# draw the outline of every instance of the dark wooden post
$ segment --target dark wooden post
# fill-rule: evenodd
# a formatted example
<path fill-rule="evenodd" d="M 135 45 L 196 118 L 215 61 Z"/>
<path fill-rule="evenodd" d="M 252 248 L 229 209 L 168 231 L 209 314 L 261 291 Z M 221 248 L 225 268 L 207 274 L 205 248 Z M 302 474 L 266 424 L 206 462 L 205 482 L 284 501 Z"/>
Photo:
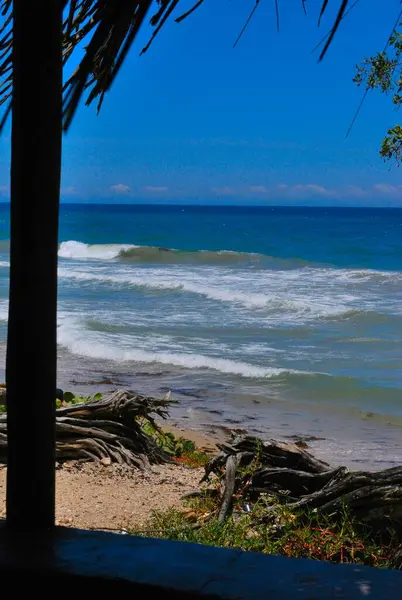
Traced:
<path fill-rule="evenodd" d="M 54 458 L 55 440 L 54 426 L 57 353 L 56 341 L 58 224 L 62 125 L 62 71 L 61 50 L 62 0 L 13 0 L 14 20 L 13 41 L 14 83 L 12 107 L 11 225 L 10 294 L 6 372 L 8 419 L 7 525 L 11 529 L 44 529 L 54 526 L 55 486 Z"/>

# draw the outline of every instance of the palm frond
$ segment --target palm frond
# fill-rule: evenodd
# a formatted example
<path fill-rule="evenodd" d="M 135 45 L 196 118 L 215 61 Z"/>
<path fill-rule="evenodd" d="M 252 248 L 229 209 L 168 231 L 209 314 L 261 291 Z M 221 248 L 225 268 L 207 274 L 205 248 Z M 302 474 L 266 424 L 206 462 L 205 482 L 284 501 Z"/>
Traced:
<path fill-rule="evenodd" d="M 6 103 L 11 96 L 12 82 L 12 44 L 13 40 L 12 35 L 12 23 L 11 0 L 4 0 L 1 6 L 1 16 L 5 19 L 0 29 L 0 102 L 0 106 Z M 5 111 L 7 116 L 11 110 L 7 107 Z M 1 120 L 5 122 L 5 118 Z"/>
<path fill-rule="evenodd" d="M 329 0 L 323 0 L 323 1 L 320 12 L 319 16 L 318 25 L 320 25 L 321 21 L 328 6 Z"/>
<path fill-rule="evenodd" d="M 64 85 L 63 114 L 63 126 L 66 131 L 72 121 L 76 110 L 86 91 L 86 105 L 91 104 L 95 99 L 99 110 L 106 94 L 119 72 L 128 52 L 135 42 L 141 28 L 147 20 L 153 6 L 155 10 L 148 21 L 154 30 L 149 41 L 141 52 L 145 52 L 173 13 L 184 4 L 184 0 L 63 0 L 65 19 L 63 25 L 63 59 L 65 64 L 72 55 L 76 48 L 85 46 L 83 57 L 74 73 Z M 0 0 L 0 10 L 3 20 L 0 30 L 0 105 L 6 105 L 0 122 L 0 129 L 10 111 L 13 78 L 12 67 L 13 27 L 12 10 L 13 0 Z M 324 56 L 331 43 L 348 5 L 348 0 L 336 0 L 339 4 L 338 13 L 320 57 Z M 194 0 L 194 4 L 184 12 L 175 18 L 175 22 L 180 22 L 193 13 L 203 4 L 204 0 Z M 322 0 L 320 20 L 326 10 L 330 0 Z M 279 0 L 275 0 L 277 22 L 279 26 Z M 260 1 L 254 0 L 255 4 L 251 17 Z M 301 0 L 303 8 L 307 0 Z"/>
<path fill-rule="evenodd" d="M 329 36 L 321 53 L 319 60 L 322 60 L 326 53 L 331 43 L 342 20 L 348 5 L 348 0 L 342 0 L 339 10 Z M 321 15 L 322 17 L 323 10 Z"/>

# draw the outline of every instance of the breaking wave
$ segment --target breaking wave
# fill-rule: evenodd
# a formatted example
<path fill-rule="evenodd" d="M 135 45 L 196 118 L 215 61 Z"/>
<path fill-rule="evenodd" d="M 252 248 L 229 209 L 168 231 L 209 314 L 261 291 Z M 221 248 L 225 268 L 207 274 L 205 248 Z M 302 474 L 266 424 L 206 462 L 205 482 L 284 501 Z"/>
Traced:
<path fill-rule="evenodd" d="M 309 261 L 298 259 L 283 259 L 256 253 L 239 252 L 228 250 L 182 250 L 171 248 L 152 246 L 141 246 L 126 244 L 86 244 L 82 242 L 70 240 L 61 243 L 59 249 L 59 257 L 73 259 L 108 260 L 116 260 L 131 263 L 177 264 L 222 265 L 251 264 L 257 266 L 277 265 L 283 268 L 295 268 L 310 265 Z"/>
<path fill-rule="evenodd" d="M 288 374 L 302 374 L 302 371 L 272 367 L 265 367 L 251 364 L 246 362 L 206 355 L 181 352 L 145 349 L 130 346 L 126 347 L 110 337 L 91 334 L 82 323 L 74 319 L 65 318 L 59 325 L 58 332 L 58 343 L 67 349 L 73 354 L 96 359 L 101 359 L 119 362 L 128 362 L 170 365 L 187 369 L 206 369 L 228 374 L 237 375 L 248 378 L 272 378 L 284 376 Z"/>

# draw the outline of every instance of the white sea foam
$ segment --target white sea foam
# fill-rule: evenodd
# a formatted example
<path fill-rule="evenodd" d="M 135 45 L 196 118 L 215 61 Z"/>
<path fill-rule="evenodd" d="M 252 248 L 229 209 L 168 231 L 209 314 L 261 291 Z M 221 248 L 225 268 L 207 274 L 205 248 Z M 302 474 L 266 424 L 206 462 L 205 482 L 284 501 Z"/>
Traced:
<path fill-rule="evenodd" d="M 98 270 L 83 270 L 60 267 L 59 274 L 61 278 L 90 283 L 111 284 L 126 287 L 140 288 L 170 292 L 185 292 L 202 296 L 210 300 L 243 306 L 248 309 L 263 309 L 285 313 L 303 315 L 307 317 L 321 318 L 345 314 L 351 310 L 350 302 L 357 298 L 350 294 L 311 294 L 311 286 L 302 291 L 292 291 L 283 280 L 282 273 L 278 272 L 264 282 L 264 279 L 258 285 L 254 282 L 255 291 L 251 291 L 252 283 L 246 276 L 243 280 L 224 278 L 218 272 L 214 278 L 214 273 L 208 273 L 208 285 L 204 285 L 205 275 L 192 272 L 176 271 L 169 276 L 165 270 L 154 269 L 122 271 Z M 272 294 L 271 289 L 277 288 L 278 292 Z M 241 287 L 246 288 L 242 292 Z"/>
<path fill-rule="evenodd" d="M 272 378 L 282 376 L 291 373 L 304 373 L 296 370 L 271 367 L 266 367 L 250 364 L 246 362 L 192 353 L 156 350 L 138 348 L 137 344 L 132 343 L 131 348 L 123 344 L 121 337 L 109 337 L 86 330 L 83 322 L 75 317 L 61 315 L 58 330 L 58 343 L 69 350 L 73 354 L 95 359 L 103 359 L 118 362 L 131 362 L 152 364 L 156 363 L 181 367 L 187 369 L 207 369 L 249 378 Z M 148 347 L 152 345 L 148 339 Z"/>
<path fill-rule="evenodd" d="M 210 355 L 220 356 L 231 363 L 218 369 L 235 369 L 233 363 L 260 369 L 251 363 L 258 362 L 269 368 L 276 366 L 276 360 L 271 361 L 271 357 L 280 355 L 274 347 L 276 343 L 270 330 L 289 330 L 288 341 L 281 337 L 280 348 L 287 347 L 295 332 L 306 327 L 318 334 L 325 322 L 331 321 L 331 340 L 336 322 L 343 321 L 342 328 L 348 328 L 347 321 L 359 328 L 363 319 L 367 326 L 401 314 L 400 298 L 401 290 L 400 274 L 363 269 L 353 270 L 304 266 L 292 269 L 257 269 L 214 264 L 176 264 L 173 260 L 168 264 L 138 263 L 122 260 L 109 262 L 109 258 L 121 257 L 122 245 L 88 246 L 79 242 L 65 242 L 60 253 L 73 258 L 59 261 L 60 288 L 78 299 L 81 316 L 94 320 L 90 331 L 117 336 L 113 341 L 91 337 L 92 343 L 84 337 L 79 343 L 89 347 L 80 350 L 85 356 L 91 353 L 116 360 L 141 360 L 152 363 L 157 353 L 159 362 L 167 361 L 174 364 L 217 360 Z M 157 331 L 165 334 L 170 331 L 176 339 L 163 345 L 155 340 L 151 346 L 146 343 Z M 312 352 L 318 363 L 323 359 L 322 349 Z M 290 353 L 297 361 L 305 360 L 304 354 L 296 357 L 292 349 Z M 74 337 L 74 349 L 78 353 L 78 342 Z M 218 347 L 222 342 L 228 346 L 220 351 Z M 73 303 L 70 307 L 74 313 L 78 308 Z M 101 311 L 108 313 L 106 319 L 100 315 Z M 127 344 L 121 340 L 127 332 Z M 141 339 L 135 339 L 141 330 Z M 138 347 L 144 354 L 140 358 Z M 181 337 L 182 344 L 176 342 Z"/>
<path fill-rule="evenodd" d="M 77 241 L 70 240 L 61 243 L 59 249 L 58 255 L 63 258 L 78 259 L 98 259 L 109 260 L 118 257 L 120 253 L 136 247 L 135 245 L 115 244 L 96 244 L 92 245 Z"/>
<path fill-rule="evenodd" d="M 131 250 L 147 253 L 154 252 L 155 256 L 159 252 L 169 253 L 173 257 L 187 252 L 175 249 L 141 246 L 133 244 L 89 244 L 74 240 L 61 242 L 59 249 L 59 257 L 71 259 L 93 259 L 110 260 L 126 254 Z M 314 279 L 318 281 L 323 278 L 354 283 L 363 283 L 371 279 L 376 280 L 381 279 L 385 281 L 402 279 L 402 273 L 398 271 L 379 271 L 372 269 L 356 269 L 326 268 L 314 266 L 310 263 L 300 264 L 300 259 L 295 259 L 294 268 L 285 269 L 283 273 L 288 280 L 298 279 L 301 272 L 308 273 Z M 265 257 L 254 253 L 237 252 L 232 250 L 222 250 L 216 251 L 200 250 L 189 254 L 208 255 L 212 254 L 221 255 L 257 256 Z M 271 259 L 273 266 L 277 260 L 279 269 L 284 261 L 291 263 L 291 259 L 284 259 L 266 256 L 267 259 Z"/>
<path fill-rule="evenodd" d="M 1 301 L 0 302 L 0 322 L 7 323 L 8 321 L 8 301 L 4 300 L 3 300 Z"/>

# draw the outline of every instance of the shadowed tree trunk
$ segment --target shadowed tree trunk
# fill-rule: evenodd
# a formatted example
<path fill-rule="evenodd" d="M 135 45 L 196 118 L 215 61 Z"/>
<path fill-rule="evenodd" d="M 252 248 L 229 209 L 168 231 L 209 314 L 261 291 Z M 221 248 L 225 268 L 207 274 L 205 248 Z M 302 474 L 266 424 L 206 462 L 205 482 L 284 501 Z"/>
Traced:
<path fill-rule="evenodd" d="M 7 483 L 7 525 L 13 529 L 36 528 L 41 529 L 54 526 L 54 466 L 55 444 L 54 426 L 57 350 L 56 343 L 58 216 L 60 180 L 62 117 L 62 73 L 61 48 L 62 0 L 14 0 L 12 130 L 10 295 L 6 371 L 9 437 Z M 23 479 L 21 466 L 25 465 Z"/>
<path fill-rule="evenodd" d="M 317 458 L 295 443 L 265 440 L 252 436 L 233 436 L 230 443 L 218 444 L 221 452 L 206 465 L 203 481 L 207 481 L 212 472 L 224 481 L 219 520 L 223 521 L 230 513 L 235 495 L 243 503 L 254 503 L 262 497 L 268 502 L 261 522 L 272 522 L 279 518 L 283 506 L 294 513 L 294 518 L 311 525 L 314 510 L 318 517 L 330 517 L 333 522 L 341 523 L 346 514 L 375 538 L 390 539 L 391 531 L 402 536 L 402 467 L 395 467 L 376 472 L 352 471 L 345 467 L 333 467 Z M 398 559 L 402 565 L 402 553 Z"/>

